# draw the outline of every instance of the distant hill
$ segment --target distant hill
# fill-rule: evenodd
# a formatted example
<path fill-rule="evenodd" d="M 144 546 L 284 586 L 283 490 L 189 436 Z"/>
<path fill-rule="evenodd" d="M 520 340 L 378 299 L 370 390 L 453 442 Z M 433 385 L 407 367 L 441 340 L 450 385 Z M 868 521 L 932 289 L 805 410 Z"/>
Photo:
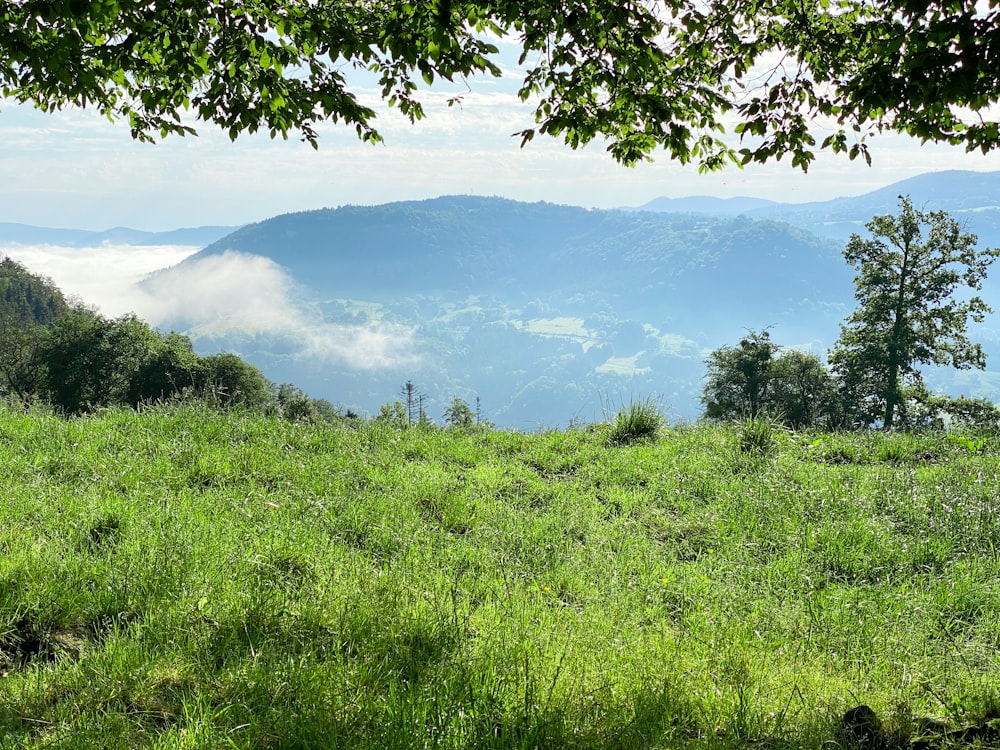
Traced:
<path fill-rule="evenodd" d="M 354 206 L 284 215 L 242 228 L 187 259 L 181 266 L 230 250 L 268 257 L 289 270 L 295 278 L 321 295 L 356 296 L 360 294 L 381 301 L 397 299 L 400 294 L 499 295 L 519 302 L 546 293 L 569 299 L 575 295 L 612 300 L 621 307 L 659 305 L 668 293 L 674 301 L 696 303 L 733 283 L 756 281 L 741 298 L 741 307 L 759 303 L 765 307 L 792 285 L 806 284 L 802 291 L 829 292 L 830 272 L 840 267 L 839 248 L 787 225 L 744 218 L 705 218 L 680 214 L 629 213 L 471 196 L 449 196 L 436 199 L 364 207 Z"/>
<path fill-rule="evenodd" d="M 769 218 L 791 223 L 822 235 L 845 240 L 854 232 L 863 233 L 867 222 L 872 216 L 897 212 L 899 195 L 910 195 L 916 208 L 947 211 L 966 223 L 969 229 L 977 234 L 982 246 L 1000 246 L 1000 172 L 946 171 L 919 175 L 858 197 L 840 198 L 830 201 L 792 205 L 779 205 L 752 210 L 749 215 L 758 218 Z"/>
<path fill-rule="evenodd" d="M 310 331 L 289 331 L 286 338 L 196 329 L 196 346 L 233 349 L 265 370 L 271 379 L 294 381 L 310 393 L 371 412 L 393 397 L 408 378 L 424 389 L 431 412 L 442 409 L 452 395 L 481 396 L 490 420 L 517 427 L 562 424 L 573 417 L 600 419 L 602 401 L 637 394 L 660 394 L 675 417 L 696 418 L 705 352 L 719 345 L 736 341 L 749 328 L 774 327 L 777 341 L 832 343 L 852 292 L 851 276 L 837 244 L 781 222 L 745 218 L 598 210 L 470 196 L 449 196 L 431 200 L 339 208 L 284 215 L 242 228 L 158 275 L 152 283 L 163 285 L 230 251 L 267 257 L 285 268 L 304 296 L 298 301 L 322 312 L 325 323 L 350 326 L 387 325 L 410 329 L 418 362 L 371 371 L 324 362 L 304 343 Z M 194 322 L 181 319 L 169 322 L 180 329 Z"/>
<path fill-rule="evenodd" d="M 919 175 L 860 196 L 838 198 L 828 201 L 793 204 L 768 202 L 753 198 L 733 198 L 725 200 L 705 198 L 674 199 L 658 198 L 643 205 L 643 210 L 664 211 L 680 210 L 712 216 L 738 214 L 753 218 L 781 221 L 842 242 L 855 232 L 862 233 L 872 216 L 897 212 L 899 195 L 910 195 L 916 207 L 950 212 L 967 223 L 969 229 L 978 235 L 981 246 L 1000 247 L 1000 172 L 984 172 L 952 170 Z"/>
<path fill-rule="evenodd" d="M 115 244 L 145 246 L 158 245 L 181 245 L 202 247 L 233 232 L 238 227 L 226 226 L 207 226 L 192 228 L 184 228 L 162 232 L 149 232 L 121 227 L 100 231 L 40 227 L 15 223 L 0 223 L 0 244 L 49 245 L 72 247 L 95 247 L 105 244 Z"/>
<path fill-rule="evenodd" d="M 625 209 L 661 212 L 694 213 L 712 216 L 732 216 L 749 213 L 755 210 L 780 205 L 773 201 L 749 197 L 719 198 L 707 196 L 674 198 L 660 197 L 652 200 L 634 209 Z"/>

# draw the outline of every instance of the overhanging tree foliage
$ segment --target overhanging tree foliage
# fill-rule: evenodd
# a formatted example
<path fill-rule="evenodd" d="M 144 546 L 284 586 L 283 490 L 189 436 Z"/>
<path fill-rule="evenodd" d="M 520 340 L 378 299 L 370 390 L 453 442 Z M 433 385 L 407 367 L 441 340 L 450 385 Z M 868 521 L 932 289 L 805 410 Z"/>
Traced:
<path fill-rule="evenodd" d="M 875 217 L 867 224 L 872 240 L 853 234 L 844 251 L 845 259 L 858 270 L 855 282 L 858 308 L 845 322 L 830 361 L 839 378 L 848 404 L 862 423 L 871 424 L 879 420 L 886 429 L 893 428 L 900 407 L 905 407 L 904 388 L 922 384 L 918 364 L 948 365 L 963 369 L 985 367 L 985 356 L 979 344 L 973 344 L 966 335 L 968 319 L 981 322 L 990 309 L 980 297 L 974 295 L 963 301 L 954 297 L 959 286 L 979 291 L 989 266 L 1000 254 L 998 249 L 978 250 L 976 235 L 961 232 L 961 225 L 944 211 L 917 211 L 908 197 L 900 197 L 900 214 Z"/>
<path fill-rule="evenodd" d="M 373 110 L 359 100 L 344 70 L 367 68 L 378 77 L 382 97 L 413 120 L 424 116 L 417 83 L 500 75 L 498 36 L 520 46 L 521 98 L 535 106 L 534 121 L 517 134 L 526 142 L 539 133 L 560 137 L 573 148 L 603 136 L 617 160 L 630 165 L 662 146 L 671 157 L 713 168 L 733 161 L 762 161 L 787 155 L 804 170 L 814 157 L 818 132 L 826 136 L 818 147 L 868 158 L 865 136 L 885 129 L 986 151 L 1000 146 L 1000 126 L 985 113 L 1000 97 L 998 0 L 978 5 L 971 0 L 825 0 L 821 2 L 764 2 L 760 0 L 538 0 L 534 2 L 437 0 L 246 0 L 241 2 L 189 0 L 1 0 L 0 88 L 5 96 L 48 110 L 68 105 L 93 107 L 113 118 L 126 118 L 137 139 L 193 132 L 183 113 L 223 128 L 232 137 L 261 129 L 284 138 L 296 131 L 315 145 L 319 120 L 343 121 L 367 141 L 380 141 Z M 746 140 L 738 151 L 720 137 L 729 120 Z"/>

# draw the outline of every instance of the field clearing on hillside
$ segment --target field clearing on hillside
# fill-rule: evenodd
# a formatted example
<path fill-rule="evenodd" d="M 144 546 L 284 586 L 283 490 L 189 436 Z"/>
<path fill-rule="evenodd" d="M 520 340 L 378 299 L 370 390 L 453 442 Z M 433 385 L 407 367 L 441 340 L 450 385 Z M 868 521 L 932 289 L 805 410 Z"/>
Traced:
<path fill-rule="evenodd" d="M 190 407 L 117 412 L 72 421 L 0 411 L 0 748 L 526 748 L 835 747 L 846 743 L 840 729 L 844 711 L 864 703 L 882 717 L 890 744 L 925 748 L 921 736 L 958 738 L 989 745 L 1000 709 L 1000 440 L 931 434 L 796 435 L 778 431 L 750 445 L 737 427 L 699 426 L 664 430 L 656 441 L 608 448 L 607 426 L 539 433 L 308 426 Z"/>

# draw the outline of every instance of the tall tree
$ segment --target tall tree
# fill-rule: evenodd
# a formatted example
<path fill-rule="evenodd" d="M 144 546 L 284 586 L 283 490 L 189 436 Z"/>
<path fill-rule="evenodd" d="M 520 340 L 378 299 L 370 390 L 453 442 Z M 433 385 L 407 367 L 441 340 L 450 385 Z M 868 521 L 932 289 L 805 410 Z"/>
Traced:
<path fill-rule="evenodd" d="M 944 211 L 917 211 L 908 197 L 900 197 L 900 214 L 875 217 L 866 225 L 873 238 L 867 239 L 853 234 L 844 251 L 845 260 L 857 269 L 855 297 L 859 305 L 841 327 L 841 335 L 829 360 L 843 385 L 848 402 L 860 420 L 868 424 L 881 420 L 884 427 L 891 430 L 901 407 L 905 408 L 903 387 L 922 383 L 917 365 L 948 365 L 962 369 L 985 367 L 985 356 L 980 345 L 972 343 L 967 336 L 967 321 L 981 322 L 991 310 L 978 295 L 959 300 L 954 296 L 959 286 L 979 291 L 989 266 L 1000 254 L 998 249 L 977 249 L 977 236 L 963 232 L 959 223 Z"/>
<path fill-rule="evenodd" d="M 773 3 L 760 0 L 439 0 L 255 0 L 249 3 L 214 0 L 0 0 L 0 93 L 50 111 L 67 105 L 92 107 L 112 118 L 125 118 L 137 139 L 194 132 L 190 117 L 219 126 L 231 136 L 261 130 L 282 138 L 296 132 L 315 145 L 318 121 L 340 121 L 354 128 L 363 141 L 381 141 L 372 107 L 362 101 L 345 72 L 356 66 L 374 73 L 382 98 L 413 121 L 424 116 L 419 85 L 480 75 L 499 76 L 507 65 L 495 40 L 517 47 L 521 98 L 534 109 L 534 118 L 518 134 L 525 143 L 539 133 L 560 137 L 573 148 L 603 138 L 614 158 L 632 164 L 661 147 L 673 158 L 715 169 L 730 160 L 762 161 L 787 155 L 804 170 L 813 158 L 818 134 L 827 135 L 819 147 L 868 158 L 866 136 L 886 129 L 987 151 L 1000 145 L 1000 127 L 989 111 L 1000 99 L 1000 6 L 971 0 L 824 0 L 820 2 Z M 721 136 L 726 121 L 734 121 L 746 147 L 739 152 Z"/>
<path fill-rule="evenodd" d="M 407 380 L 401 388 L 400 391 L 405 406 L 407 421 L 407 426 L 412 426 L 422 420 L 424 395 L 418 391 L 417 387 L 411 381 Z"/>

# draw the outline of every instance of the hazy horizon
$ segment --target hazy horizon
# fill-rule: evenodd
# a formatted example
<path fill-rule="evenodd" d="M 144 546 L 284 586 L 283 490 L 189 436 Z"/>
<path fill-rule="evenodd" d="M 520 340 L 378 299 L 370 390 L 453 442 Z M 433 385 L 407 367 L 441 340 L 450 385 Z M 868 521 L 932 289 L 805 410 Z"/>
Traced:
<path fill-rule="evenodd" d="M 351 129 L 329 122 L 319 124 L 319 150 L 294 138 L 273 141 L 263 134 L 242 135 L 235 141 L 211 126 L 199 124 L 196 138 L 171 136 L 155 144 L 134 142 L 126 122 L 111 122 L 92 110 L 66 109 L 45 113 L 8 101 L 0 109 L 0 135 L 6 147 L 0 157 L 0 222 L 104 231 L 115 226 L 154 231 L 211 225 L 235 226 L 260 221 L 279 214 L 351 204 L 368 205 L 461 193 L 600 208 L 638 206 L 660 197 L 755 197 L 782 202 L 799 203 L 860 195 L 921 173 L 957 169 L 1000 171 L 1000 153 L 983 154 L 888 133 L 869 139 L 873 166 L 821 151 L 807 173 L 791 167 L 788 159 L 701 175 L 694 164 L 680 165 L 662 152 L 653 153 L 654 161 L 627 168 L 615 163 L 600 141 L 575 151 L 552 137 L 538 136 L 523 149 L 514 133 L 531 123 L 531 106 L 518 100 L 516 73 L 500 79 L 478 79 L 423 91 L 427 118 L 414 124 L 384 105 L 377 84 L 361 80 L 356 87 L 360 100 L 376 109 L 385 144 L 362 144 Z M 447 107 L 448 98 L 459 93 L 461 106 Z M 815 123 L 818 136 L 825 132 L 824 123 Z"/>

